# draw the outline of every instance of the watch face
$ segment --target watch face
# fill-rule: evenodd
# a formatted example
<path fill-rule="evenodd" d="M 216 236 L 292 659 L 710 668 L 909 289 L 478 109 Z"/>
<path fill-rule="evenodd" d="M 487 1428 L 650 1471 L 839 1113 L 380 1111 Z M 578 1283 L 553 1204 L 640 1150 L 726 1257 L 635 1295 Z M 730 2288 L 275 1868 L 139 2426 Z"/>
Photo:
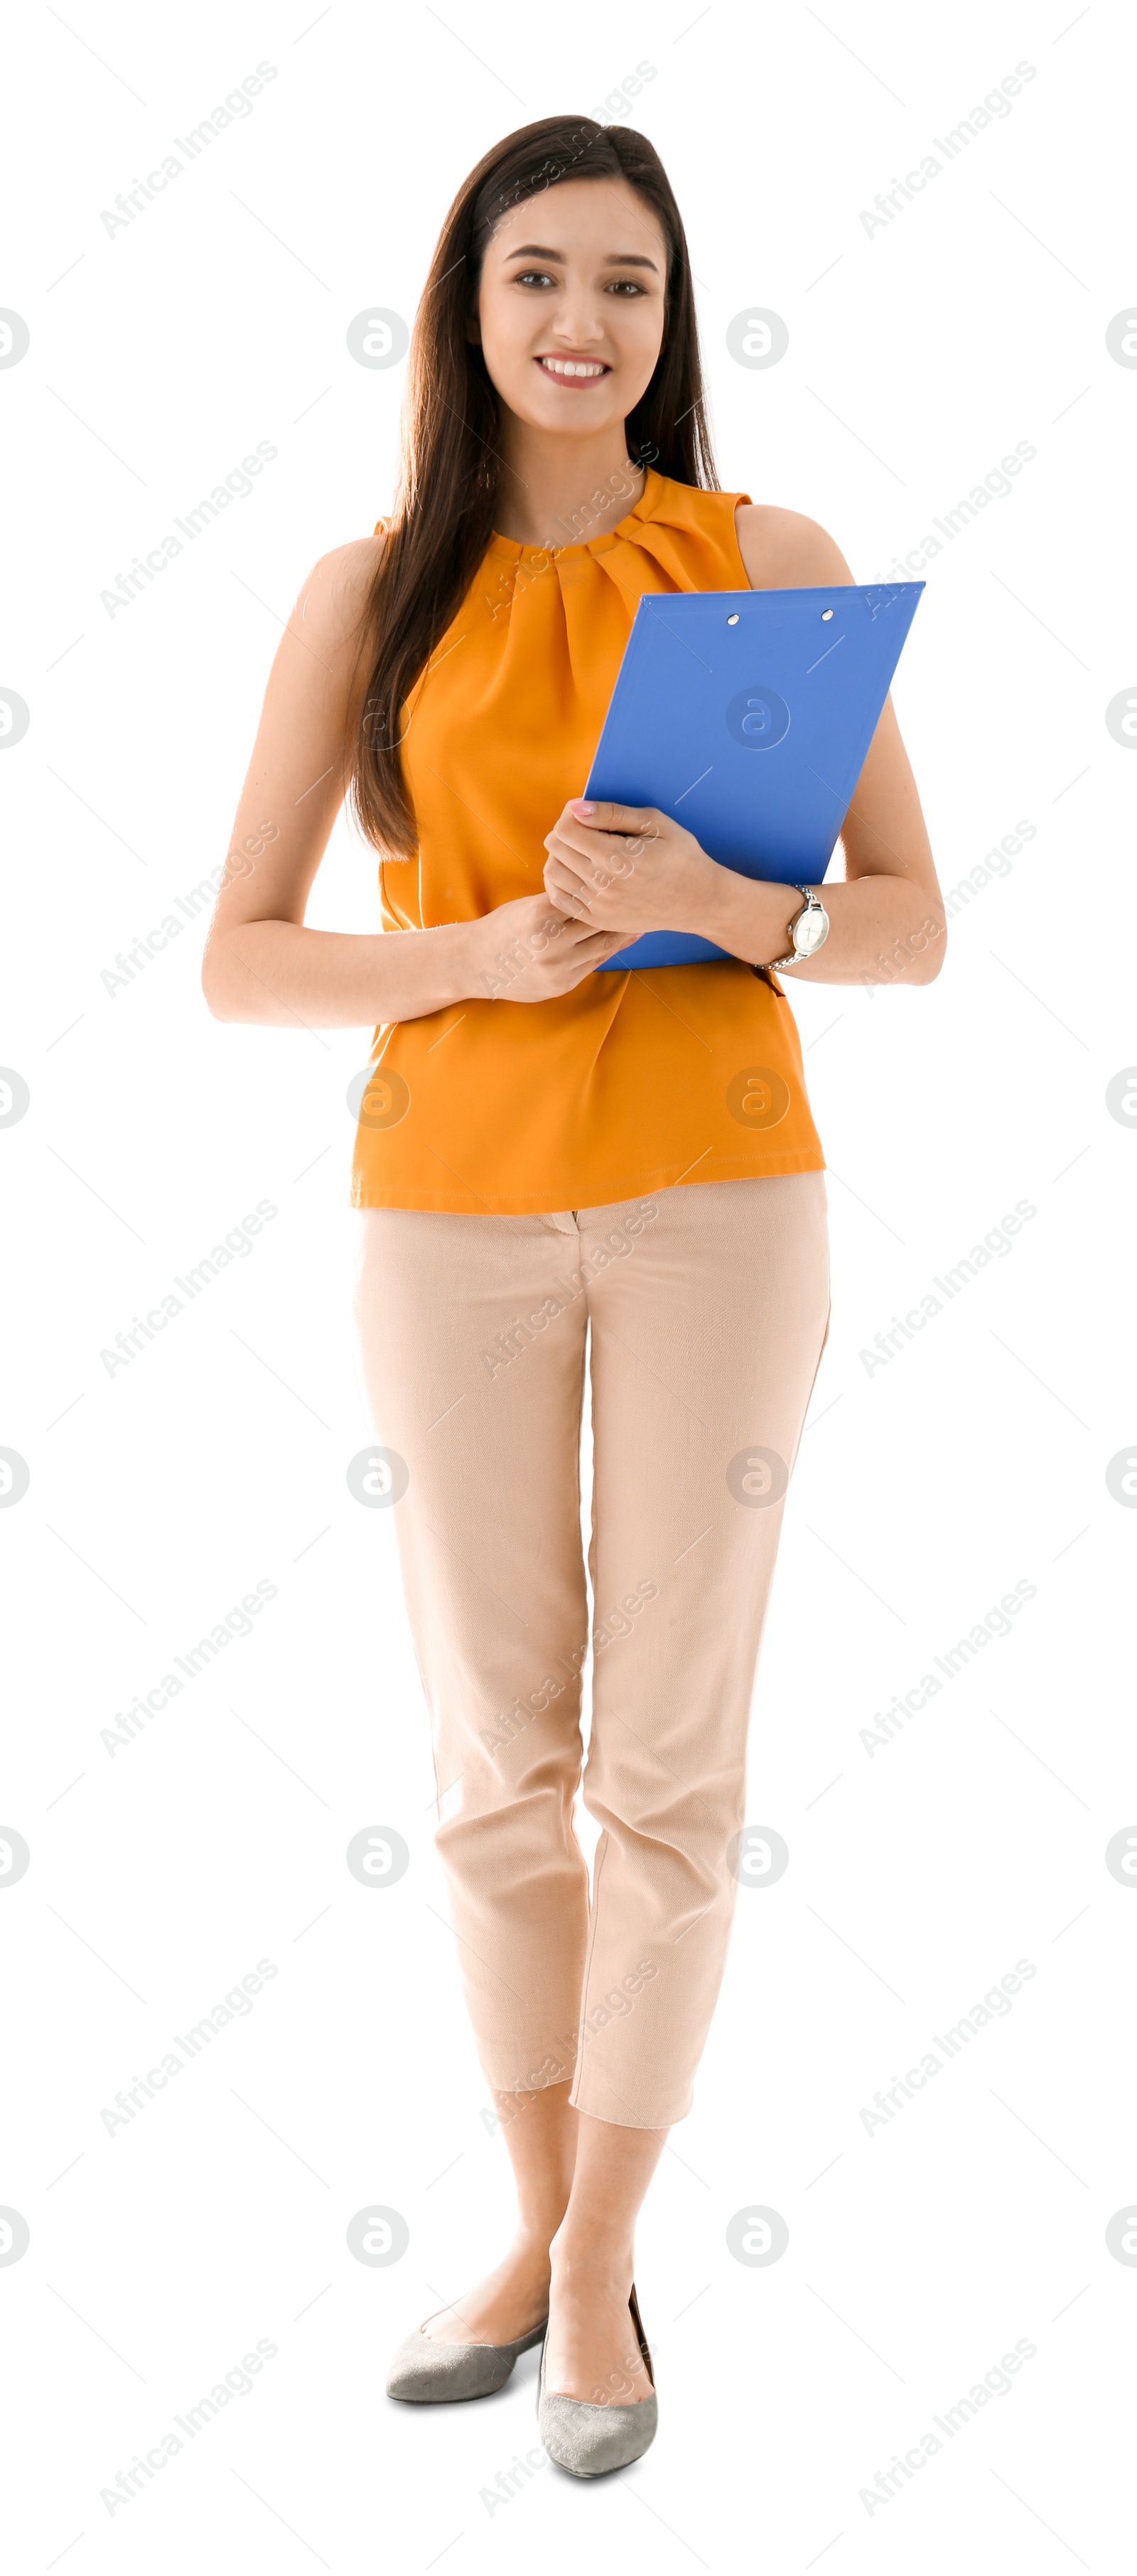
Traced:
<path fill-rule="evenodd" d="M 798 955 L 808 956 L 815 952 L 823 942 L 828 932 L 828 919 L 823 909 L 809 907 L 795 925 L 793 934 L 795 949 Z"/>

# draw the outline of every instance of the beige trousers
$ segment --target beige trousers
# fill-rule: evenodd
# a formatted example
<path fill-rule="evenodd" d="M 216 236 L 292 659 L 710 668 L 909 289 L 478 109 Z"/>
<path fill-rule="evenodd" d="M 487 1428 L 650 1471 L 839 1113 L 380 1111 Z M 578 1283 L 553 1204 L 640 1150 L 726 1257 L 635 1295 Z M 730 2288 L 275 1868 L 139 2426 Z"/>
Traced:
<path fill-rule="evenodd" d="M 378 1441 L 387 1448 L 407 1609 L 432 1722 L 443 1860 L 466 1995 L 483 2072 L 496 2092 L 527 2092 L 574 2077 L 571 2100 L 597 2118 L 655 2128 L 684 2117 L 722 1976 L 736 1890 L 749 1710 L 788 1480 L 829 1323 L 825 1180 L 812 1172 L 668 1188 L 644 1200 L 541 1215 L 470 1215 L 378 1208 L 364 1211 L 356 1313 Z M 594 1604 L 591 1733 L 582 1796 L 600 1829 L 591 1888 L 572 1820 L 582 1765 L 581 1680 L 589 1636 L 578 1475 L 587 1327 L 590 1331 L 594 1484 L 589 1564 Z"/>

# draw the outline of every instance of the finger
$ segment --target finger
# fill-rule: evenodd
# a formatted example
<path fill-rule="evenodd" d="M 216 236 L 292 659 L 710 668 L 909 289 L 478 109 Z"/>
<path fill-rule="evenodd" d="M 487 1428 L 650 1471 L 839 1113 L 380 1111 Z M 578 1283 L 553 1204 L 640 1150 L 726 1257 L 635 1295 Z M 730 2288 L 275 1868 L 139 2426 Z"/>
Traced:
<path fill-rule="evenodd" d="M 581 939 L 574 949 L 574 956 L 580 961 L 595 964 L 630 944 L 633 934 L 624 931 L 619 933 L 605 932 L 595 932 Z"/>
<path fill-rule="evenodd" d="M 543 958 L 547 961 L 558 953 L 575 950 L 582 941 L 594 935 L 592 925 L 560 909 L 550 909 L 543 919 L 540 927 L 547 943 L 534 950 L 535 963 Z"/>
<path fill-rule="evenodd" d="M 596 848 L 579 838 L 576 842 L 567 837 L 563 827 L 559 826 L 546 836 L 543 845 L 551 859 L 558 859 L 580 879 L 589 876 L 599 854 Z"/>
<path fill-rule="evenodd" d="M 589 922 L 573 923 L 568 943 L 577 952 L 592 953 L 594 947 L 613 938 L 613 934 L 598 930 L 595 925 Z M 617 942 L 626 942 L 627 933 L 617 934 Z"/>
<path fill-rule="evenodd" d="M 550 902 L 554 904 L 559 914 L 576 920 L 588 911 L 587 900 L 581 890 L 574 886 L 561 886 L 550 882 L 548 889 Z"/>
<path fill-rule="evenodd" d="M 579 798 L 569 800 L 564 814 L 587 824 L 589 829 L 627 833 L 639 833 L 658 826 L 663 819 L 658 809 L 637 807 L 610 802 Z"/>
<path fill-rule="evenodd" d="M 592 890 L 587 883 L 558 860 L 550 858 L 544 872 L 544 882 L 550 899 L 560 904 L 563 909 L 574 910 L 587 906 Z"/>
<path fill-rule="evenodd" d="M 591 933 L 597 926 L 592 922 L 587 906 L 567 895 L 553 897 L 558 906 L 558 917 L 563 931 Z"/>
<path fill-rule="evenodd" d="M 575 827 L 558 826 L 546 839 L 544 844 L 551 858 L 556 858 L 586 884 L 603 885 L 610 876 L 624 874 L 646 847 L 646 836 L 624 838 L 613 834 L 597 834 L 587 841 L 583 838 L 585 826 L 574 838 Z"/>

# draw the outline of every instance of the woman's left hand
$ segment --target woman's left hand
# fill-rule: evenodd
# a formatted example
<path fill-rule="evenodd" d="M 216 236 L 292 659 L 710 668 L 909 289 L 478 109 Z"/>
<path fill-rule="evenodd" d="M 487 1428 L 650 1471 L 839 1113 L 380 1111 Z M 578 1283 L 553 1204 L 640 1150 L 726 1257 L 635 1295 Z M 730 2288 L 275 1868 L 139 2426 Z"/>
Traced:
<path fill-rule="evenodd" d="M 629 937 L 660 929 L 678 930 L 695 924 L 706 911 L 710 885 L 720 872 L 692 835 L 661 810 L 571 799 L 543 843 L 549 854 L 544 871 L 544 885 L 552 903 L 563 912 L 600 930 L 627 932 Z"/>

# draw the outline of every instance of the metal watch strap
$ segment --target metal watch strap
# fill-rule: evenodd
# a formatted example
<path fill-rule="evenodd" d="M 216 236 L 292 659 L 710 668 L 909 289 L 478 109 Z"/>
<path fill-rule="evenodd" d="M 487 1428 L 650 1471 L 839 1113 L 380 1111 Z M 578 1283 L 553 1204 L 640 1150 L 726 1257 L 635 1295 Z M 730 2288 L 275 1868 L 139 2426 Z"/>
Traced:
<path fill-rule="evenodd" d="M 766 973 L 795 965 L 800 961 L 799 951 L 792 949 L 788 954 L 771 962 L 765 967 L 754 966 L 751 970 L 758 974 Z M 812 889 L 796 886 L 792 889 L 802 897 L 801 911 L 813 908 L 822 909 L 819 898 Z M 800 916 L 800 910 L 793 918 L 790 926 L 791 930 Z"/>

